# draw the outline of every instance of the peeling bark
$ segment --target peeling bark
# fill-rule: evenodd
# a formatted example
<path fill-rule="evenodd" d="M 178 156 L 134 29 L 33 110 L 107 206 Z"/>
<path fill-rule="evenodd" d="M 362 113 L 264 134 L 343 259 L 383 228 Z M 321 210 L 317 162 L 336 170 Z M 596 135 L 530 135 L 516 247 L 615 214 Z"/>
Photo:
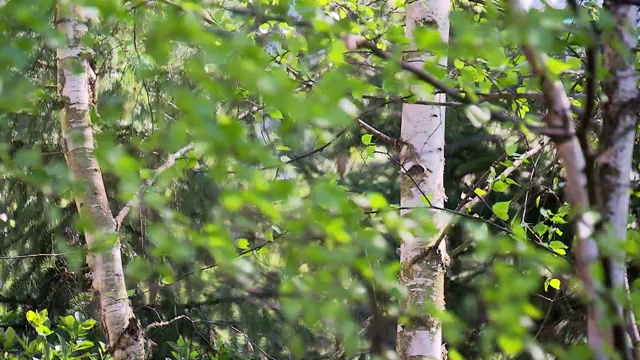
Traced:
<path fill-rule="evenodd" d="M 405 239 L 400 248 L 401 265 L 400 282 L 407 290 L 407 297 L 402 305 L 403 311 L 410 314 L 411 321 L 406 324 L 399 324 L 397 338 L 397 351 L 403 359 L 442 359 L 444 353 L 441 324 L 435 315 L 424 312 L 424 304 L 431 303 L 441 310 L 445 309 L 444 288 L 444 276 L 449 262 L 445 241 L 440 242 L 437 251 L 430 251 L 418 261 L 414 261 L 424 253 L 424 249 L 434 245 L 440 234 L 436 234 L 432 239 L 415 238 Z M 427 196 L 432 206 L 443 207 L 445 199 L 443 176 L 444 170 L 444 150 L 445 108 L 440 106 L 403 104 L 402 115 L 400 161 L 402 165 L 401 174 L 401 204 L 402 208 L 424 207 L 424 197 Z M 406 18 L 406 36 L 411 38 L 416 27 L 421 26 L 436 27 L 440 32 L 443 40 L 448 41 L 450 0 L 430 0 L 428 1 L 417 1 L 408 6 Z M 446 226 L 446 219 L 443 214 L 433 211 L 433 220 L 441 232 Z M 418 66 L 422 65 L 425 55 L 414 52 L 409 54 L 406 60 Z M 437 93 L 435 101 L 443 103 L 446 99 L 446 95 Z M 448 59 L 442 58 L 439 63 L 446 65 Z"/>
<path fill-rule="evenodd" d="M 59 96 L 62 106 L 60 117 L 65 157 L 72 179 L 80 184 L 82 188 L 74 192 L 75 200 L 79 214 L 92 223 L 84 229 L 89 255 L 87 261 L 93 273 L 93 286 L 98 295 L 103 325 L 108 341 L 109 350 L 116 360 L 136 360 L 144 358 L 144 341 L 141 327 L 132 310 L 127 295 L 121 258 L 120 244 L 116 232 L 116 223 L 109 206 L 100 168 L 94 153 L 94 143 L 90 112 L 92 94 L 90 86 L 93 74 L 88 61 L 89 50 L 83 44 L 82 40 L 87 34 L 95 13 L 89 9 L 69 4 L 62 0 L 57 3 L 56 25 L 59 31 L 66 35 L 67 47 L 57 49 L 58 69 L 58 84 Z M 107 248 L 103 251 L 95 251 L 97 243 L 101 249 Z"/>

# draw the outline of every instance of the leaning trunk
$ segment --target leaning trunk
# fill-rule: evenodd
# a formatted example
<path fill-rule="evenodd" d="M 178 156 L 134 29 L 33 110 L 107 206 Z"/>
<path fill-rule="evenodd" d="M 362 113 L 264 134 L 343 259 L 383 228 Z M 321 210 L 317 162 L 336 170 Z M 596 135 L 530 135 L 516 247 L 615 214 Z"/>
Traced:
<path fill-rule="evenodd" d="M 57 4 L 57 29 L 66 36 L 67 47 L 57 49 L 59 97 L 62 109 L 60 117 L 66 161 L 73 179 L 80 186 L 74 193 L 79 215 L 90 223 L 84 230 L 87 246 L 90 254 L 87 260 L 93 275 L 93 286 L 98 296 L 103 324 L 108 340 L 109 350 L 115 360 L 125 360 L 144 359 L 144 352 L 142 331 L 129 303 L 124 278 L 119 241 L 117 237 L 115 220 L 110 210 L 99 165 L 94 153 L 94 143 L 91 119 L 91 111 L 92 88 L 90 84 L 95 81 L 95 74 L 91 68 L 88 59 L 90 52 L 83 44 L 83 39 L 87 34 L 93 13 L 83 7 L 71 5 L 62 0 Z"/>
<path fill-rule="evenodd" d="M 432 238 L 414 238 L 404 241 L 400 248 L 401 266 L 400 281 L 407 290 L 407 297 L 403 306 L 403 312 L 409 315 L 409 322 L 398 325 L 397 344 L 397 351 L 403 359 L 442 359 L 445 351 L 443 347 L 441 323 L 435 315 L 424 310 L 426 305 L 431 304 L 444 311 L 444 276 L 448 261 L 445 242 L 436 243 L 441 234 L 437 234 Z M 400 154 L 402 166 L 401 177 L 401 208 L 424 207 L 425 202 L 435 207 L 443 208 L 445 196 L 443 181 L 444 165 L 444 151 L 445 108 L 440 106 L 403 104 L 402 115 L 401 137 L 403 141 Z M 406 33 L 408 38 L 412 37 L 415 28 L 419 26 L 430 26 L 438 29 L 443 39 L 448 42 L 450 0 L 421 0 L 408 6 L 406 20 Z M 447 223 L 438 210 L 433 210 L 433 218 L 441 232 Z M 421 65 L 425 59 L 425 55 L 413 54 L 407 57 L 407 60 Z M 435 101 L 445 102 L 445 94 L 437 94 Z M 446 66 L 447 58 L 442 58 L 440 63 Z"/>
<path fill-rule="evenodd" d="M 607 269 L 609 286 L 618 292 L 627 288 L 626 267 L 622 245 L 625 241 L 630 200 L 632 157 L 638 117 L 638 91 L 636 83 L 635 56 L 637 41 L 636 26 L 637 6 L 619 4 L 612 1 L 605 1 L 604 6 L 615 18 L 615 28 L 604 36 L 604 65 L 608 73 L 607 79 L 603 83 L 603 89 L 609 99 L 603 107 L 603 128 L 600 140 L 602 154 L 598 159 L 596 166 L 600 195 L 600 210 L 610 235 L 606 237 L 619 243 L 618 249 L 604 259 Z M 620 304 L 616 304 L 615 311 L 618 318 L 618 326 L 614 328 L 614 346 L 619 351 L 627 351 L 623 309 Z M 629 333 L 637 347 L 638 331 L 631 311 L 629 311 Z M 627 359 L 632 355 L 627 353 Z"/>

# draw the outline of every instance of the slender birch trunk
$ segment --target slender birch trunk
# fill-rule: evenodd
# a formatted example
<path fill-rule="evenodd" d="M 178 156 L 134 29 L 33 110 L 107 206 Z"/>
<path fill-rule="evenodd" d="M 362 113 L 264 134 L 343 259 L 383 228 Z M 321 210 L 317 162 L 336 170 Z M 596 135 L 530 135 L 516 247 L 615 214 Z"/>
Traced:
<path fill-rule="evenodd" d="M 403 311 L 412 315 L 408 324 L 399 324 L 397 336 L 397 351 L 403 359 L 442 359 L 445 352 L 442 342 L 441 322 L 435 316 L 424 311 L 424 303 L 433 303 L 440 311 L 445 309 L 444 288 L 444 276 L 448 261 L 446 246 L 443 240 L 434 251 L 429 251 L 426 257 L 422 256 L 424 248 L 433 247 L 440 234 L 436 234 L 432 239 L 414 238 L 404 242 L 400 248 L 401 266 L 400 281 L 409 293 L 403 307 Z M 400 153 L 400 160 L 402 164 L 401 179 L 401 204 L 402 208 L 424 207 L 426 194 L 432 206 L 443 207 L 445 198 L 443 175 L 444 171 L 444 151 L 445 107 L 437 106 L 403 104 L 402 115 L 401 137 L 404 143 Z M 419 0 L 408 6 L 406 18 L 406 36 L 412 38 L 414 29 L 419 26 L 431 26 L 439 30 L 443 40 L 448 41 L 450 0 Z M 440 212 L 432 211 L 433 219 L 441 232 L 445 228 L 446 220 Z M 425 55 L 412 53 L 406 60 L 420 64 L 424 61 Z M 435 101 L 442 102 L 446 100 L 444 94 L 437 94 Z M 447 59 L 443 58 L 439 62 L 446 66 Z"/>
<path fill-rule="evenodd" d="M 627 223 L 629 212 L 633 147 L 635 141 L 638 118 L 638 96 L 637 79 L 635 67 L 637 39 L 636 22 L 638 11 L 636 6 L 617 3 L 613 1 L 604 1 L 604 8 L 611 12 L 616 21 L 614 31 L 604 34 L 604 65 L 608 74 L 607 78 L 603 83 L 603 89 L 609 100 L 603 105 L 603 129 L 600 139 L 602 154 L 598 159 L 596 166 L 601 201 L 600 212 L 611 236 L 611 241 L 617 241 L 619 250 L 606 259 L 605 263 L 608 268 L 609 284 L 613 290 L 622 291 L 628 288 L 625 259 L 622 243 L 626 241 Z M 629 334 L 637 347 L 638 331 L 633 314 L 629 311 Z M 619 330 L 614 338 L 615 348 L 621 350 L 626 348 L 624 332 Z M 624 308 L 618 303 L 615 310 L 619 321 L 624 322 Z M 619 329 L 623 328 L 621 323 Z"/>
<path fill-rule="evenodd" d="M 60 117 L 64 146 L 65 158 L 73 179 L 83 187 L 74 194 L 79 214 L 91 222 L 91 227 L 85 228 L 85 237 L 89 251 L 88 262 L 93 274 L 93 286 L 98 295 L 103 325 L 108 341 L 109 350 L 115 360 L 135 360 L 144 358 L 143 334 L 138 321 L 132 311 L 127 295 L 121 258 L 120 245 L 116 231 L 116 222 L 110 210 L 99 165 L 94 153 L 94 141 L 90 113 L 92 93 L 90 83 L 95 80 L 95 75 L 88 62 L 89 49 L 84 46 L 82 40 L 87 35 L 91 21 L 95 19 L 95 11 L 70 4 L 66 1 L 60 0 L 57 5 L 56 23 L 59 31 L 66 35 L 67 47 L 57 49 L 59 98 L 62 106 Z M 100 242 L 100 248 L 104 248 L 104 241 L 109 243 L 105 251 L 93 252 L 96 243 Z"/>
<path fill-rule="evenodd" d="M 605 347 L 610 332 L 598 325 L 605 319 L 605 313 L 599 300 L 602 288 L 600 282 L 594 275 L 594 266 L 600 257 L 594 235 L 597 218 L 590 210 L 591 202 L 587 188 L 588 184 L 587 171 L 591 171 L 587 166 L 586 160 L 574 127 L 570 104 L 562 83 L 558 80 L 552 79 L 547 72 L 547 56 L 543 53 L 538 53 L 526 40 L 523 44 L 523 51 L 531 66 L 532 74 L 540 79 L 545 102 L 547 106 L 546 122 L 549 127 L 565 130 L 567 137 L 556 138 L 552 137 L 556 147 L 556 152 L 562 160 L 565 170 L 566 187 L 565 192 L 566 201 L 571 204 L 575 212 L 572 221 L 575 233 L 575 243 L 572 248 L 576 261 L 576 271 L 581 282 L 588 300 L 587 321 L 587 342 L 595 360 L 606 360 Z M 519 17 L 526 15 L 531 5 L 531 1 L 521 0 L 509 0 L 514 21 L 519 21 Z"/>

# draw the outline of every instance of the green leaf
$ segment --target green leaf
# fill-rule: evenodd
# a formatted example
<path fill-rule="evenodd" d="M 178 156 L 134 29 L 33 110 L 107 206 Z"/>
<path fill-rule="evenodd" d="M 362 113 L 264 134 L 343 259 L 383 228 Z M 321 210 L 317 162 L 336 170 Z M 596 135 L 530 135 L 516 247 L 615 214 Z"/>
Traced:
<path fill-rule="evenodd" d="M 432 205 L 433 195 L 429 194 L 425 195 L 427 196 L 422 196 L 420 199 L 421 202 L 427 206 L 431 206 Z"/>
<path fill-rule="evenodd" d="M 505 178 L 504 180 L 507 184 L 512 185 L 520 186 L 516 181 L 511 178 L 507 178 L 509 177 Z"/>
<path fill-rule="evenodd" d="M 235 212 L 239 211 L 244 205 L 244 203 L 241 197 L 237 195 L 233 194 L 228 194 L 222 198 L 223 205 L 228 211 Z"/>
<path fill-rule="evenodd" d="M 32 322 L 36 320 L 38 316 L 37 315 L 34 311 L 30 310 L 29 310 L 26 315 L 26 318 L 28 322 Z"/>
<path fill-rule="evenodd" d="M 368 157 L 370 158 L 375 156 L 376 145 L 370 145 L 365 148 L 365 152 L 367 156 Z"/>
<path fill-rule="evenodd" d="M 549 245 L 552 249 L 567 249 L 568 247 L 567 245 L 560 241 L 551 241 Z"/>
<path fill-rule="evenodd" d="M 237 244 L 238 248 L 245 250 L 249 249 L 249 243 L 248 239 L 244 238 L 239 238 L 241 239 L 237 239 Z"/>
<path fill-rule="evenodd" d="M 504 220 L 508 220 L 509 216 L 508 212 L 509 210 L 510 205 L 510 201 L 504 201 L 506 202 L 501 202 L 495 203 L 492 207 L 493 212 L 501 219 Z"/>
<path fill-rule="evenodd" d="M 501 193 L 506 191 L 509 187 L 509 185 L 503 181 L 497 180 L 492 185 L 494 191 L 499 192 Z"/>
<path fill-rule="evenodd" d="M 368 145 L 371 144 L 371 143 L 373 136 L 372 134 L 364 134 L 363 136 L 362 134 L 361 140 L 364 145 Z"/>
<path fill-rule="evenodd" d="M 551 241 L 549 244 L 549 248 L 550 248 L 555 252 L 561 255 L 566 255 L 566 250 L 564 249 L 568 249 L 567 245 L 560 241 Z"/>
<path fill-rule="evenodd" d="M 385 208 L 389 205 L 386 199 L 381 194 L 377 193 L 373 193 L 369 195 L 369 199 L 370 207 L 375 211 Z"/>
<path fill-rule="evenodd" d="M 475 188 L 474 191 L 475 194 L 479 196 L 484 196 L 487 192 L 483 189 L 479 188 Z"/>
<path fill-rule="evenodd" d="M 499 335 L 497 341 L 499 346 L 507 355 L 511 356 L 515 356 L 519 354 L 524 349 L 524 345 L 523 340 L 519 337 L 504 335 Z"/>
<path fill-rule="evenodd" d="M 547 66 L 550 72 L 555 75 L 558 75 L 568 70 L 573 68 L 573 65 L 554 58 L 549 58 L 547 62 Z"/>
<path fill-rule="evenodd" d="M 470 122 L 474 127 L 479 128 L 483 126 L 487 122 L 491 119 L 491 113 L 489 109 L 480 107 L 476 105 L 470 105 L 465 108 L 465 114 Z"/>
<path fill-rule="evenodd" d="M 560 290 L 561 282 L 559 279 L 555 278 L 549 280 L 549 286 L 557 290 Z"/>
<path fill-rule="evenodd" d="M 548 231 L 549 227 L 543 223 L 539 223 L 535 225 L 533 229 L 535 233 L 541 236 L 543 235 Z"/>
<path fill-rule="evenodd" d="M 567 249 L 567 245 L 559 241 L 553 241 L 549 243 L 549 248 L 555 252 L 561 255 L 566 255 L 567 253 L 568 252 L 564 249 Z"/>
<path fill-rule="evenodd" d="M 82 340 L 80 343 L 76 344 L 75 348 L 74 350 L 76 351 L 85 350 L 90 348 L 94 346 L 94 344 L 92 341 L 86 340 Z"/>

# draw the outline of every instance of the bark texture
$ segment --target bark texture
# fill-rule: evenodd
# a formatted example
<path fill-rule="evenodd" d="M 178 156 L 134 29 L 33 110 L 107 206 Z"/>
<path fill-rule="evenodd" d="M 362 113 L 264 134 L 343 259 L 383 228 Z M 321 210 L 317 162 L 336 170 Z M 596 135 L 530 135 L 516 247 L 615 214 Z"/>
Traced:
<path fill-rule="evenodd" d="M 57 5 L 56 23 L 59 31 L 66 35 L 67 47 L 57 49 L 59 98 L 62 106 L 60 117 L 66 161 L 72 177 L 81 187 L 74 193 L 79 214 L 91 224 L 85 228 L 85 237 L 90 255 L 87 260 L 93 274 L 93 286 L 98 295 L 103 325 L 108 339 L 109 350 L 116 360 L 131 360 L 144 358 L 143 334 L 139 322 L 135 317 L 128 300 L 121 258 L 120 245 L 116 231 L 116 223 L 109 206 L 100 168 L 94 153 L 94 143 L 91 119 L 91 100 L 93 96 L 90 85 L 96 78 L 89 65 L 90 50 L 83 45 L 83 38 L 87 35 L 91 21 L 95 18 L 95 10 L 68 4 L 66 1 L 60 0 Z M 100 250 L 95 252 L 97 242 Z"/>
<path fill-rule="evenodd" d="M 615 18 L 615 29 L 604 34 L 604 65 L 608 73 L 606 79 L 602 84 L 608 100 L 603 107 L 603 128 L 600 140 L 602 154 L 597 160 L 596 166 L 601 202 L 599 209 L 608 232 L 611 236 L 604 237 L 616 242 L 621 246 L 611 248 L 618 249 L 605 258 L 605 264 L 608 268 L 609 286 L 615 291 L 628 290 L 628 284 L 624 252 L 622 246 L 626 239 L 631 183 L 632 158 L 638 118 L 638 93 L 635 66 L 635 55 L 637 43 L 636 21 L 638 13 L 637 6 L 620 4 L 613 1 L 605 1 L 604 6 Z M 629 311 L 629 333 L 636 347 L 638 340 L 638 332 L 633 313 Z M 615 332 L 614 327 L 614 336 L 615 348 L 620 351 L 626 348 L 624 331 Z M 615 310 L 621 329 L 624 322 L 624 308 L 619 304 L 615 304 Z M 624 358 L 631 358 L 631 354 L 627 353 Z"/>
<path fill-rule="evenodd" d="M 599 252 L 594 236 L 596 223 L 599 219 L 594 213 L 589 211 L 591 204 L 588 189 L 587 171 L 591 171 L 587 166 L 586 158 L 575 130 L 571 110 L 571 106 L 563 86 L 559 80 L 554 80 L 546 71 L 547 54 L 539 53 L 525 41 L 523 48 L 524 53 L 531 67 L 533 75 L 541 79 L 542 90 L 548 111 L 545 117 L 546 122 L 550 129 L 560 130 L 561 134 L 556 134 L 551 137 L 555 144 L 557 153 L 562 160 L 565 170 L 566 187 L 565 192 L 566 201 L 572 205 L 575 215 L 572 222 L 575 230 L 576 239 L 572 249 L 576 259 L 576 268 L 579 278 L 583 285 L 588 306 L 588 320 L 587 339 L 595 360 L 606 360 L 605 345 L 611 337 L 610 332 L 598 325 L 605 320 L 605 312 L 599 299 L 602 291 L 602 284 L 594 274 L 594 268 L 599 258 Z M 527 13 L 531 5 L 527 0 L 509 0 L 516 21 Z"/>
<path fill-rule="evenodd" d="M 407 290 L 408 295 L 403 306 L 403 312 L 410 314 L 411 320 L 405 324 L 399 324 L 397 336 L 397 351 L 403 359 L 442 359 L 445 352 L 442 342 L 441 322 L 432 314 L 426 313 L 423 305 L 431 303 L 441 310 L 445 309 L 444 288 L 444 279 L 446 268 L 449 263 L 445 242 L 440 242 L 437 249 L 430 251 L 424 256 L 424 249 L 434 245 L 441 234 L 436 234 L 432 239 L 414 238 L 405 240 L 400 248 L 401 266 L 400 281 Z M 401 137 L 403 141 L 400 151 L 401 171 L 401 204 L 402 208 L 425 207 L 425 195 L 432 206 L 443 207 L 445 198 L 443 181 L 444 157 L 445 107 L 438 106 L 403 104 L 402 115 Z M 426 26 L 438 29 L 444 41 L 448 41 L 450 4 L 449 0 L 421 0 L 408 5 L 406 19 L 406 36 L 411 39 L 417 27 Z M 432 217 L 441 232 L 446 226 L 446 219 L 441 212 L 433 211 Z M 405 59 L 420 67 L 425 59 L 425 54 L 412 53 Z M 437 94 L 435 102 L 444 102 L 447 97 L 443 94 Z M 446 66 L 447 59 L 443 58 L 439 62 Z"/>

